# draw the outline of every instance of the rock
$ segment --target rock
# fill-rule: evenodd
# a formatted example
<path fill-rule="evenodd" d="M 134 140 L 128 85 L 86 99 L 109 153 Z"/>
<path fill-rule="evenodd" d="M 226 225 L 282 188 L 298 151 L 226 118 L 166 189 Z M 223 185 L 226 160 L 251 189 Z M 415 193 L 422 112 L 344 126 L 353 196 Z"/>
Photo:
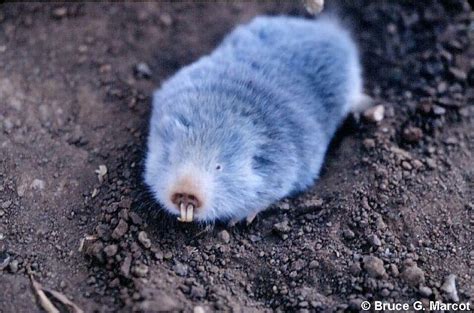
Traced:
<path fill-rule="evenodd" d="M 205 309 L 201 306 L 195 306 L 193 309 L 193 313 L 205 313 Z"/>
<path fill-rule="evenodd" d="M 452 301 L 457 302 L 459 301 L 459 298 L 455 282 L 456 278 L 456 275 L 452 274 L 451 274 L 446 277 L 444 282 L 440 289 L 444 292 L 448 299 Z"/>
<path fill-rule="evenodd" d="M 12 202 L 11 200 L 6 200 L 8 201 L 4 201 L 2 202 L 0 207 L 3 209 L 7 209 L 11 206 Z"/>
<path fill-rule="evenodd" d="M 149 269 L 147 265 L 140 263 L 132 268 L 132 274 L 137 277 L 146 277 L 147 274 Z"/>
<path fill-rule="evenodd" d="M 405 161 L 402 161 L 402 165 L 401 163 L 403 169 L 408 170 L 412 170 L 412 166 L 409 162 Z"/>
<path fill-rule="evenodd" d="M 114 239 L 118 239 L 124 236 L 128 230 L 128 226 L 127 222 L 122 219 L 121 218 L 118 224 L 112 233 L 112 238 Z"/>
<path fill-rule="evenodd" d="M 378 247 L 382 245 L 382 243 L 378 236 L 374 234 L 372 234 L 368 236 L 368 239 L 369 241 L 373 246 Z"/>
<path fill-rule="evenodd" d="M 399 276 L 399 272 L 398 268 L 396 264 L 390 264 L 389 268 L 391 273 L 392 273 L 392 276 L 397 277 Z"/>
<path fill-rule="evenodd" d="M 42 180 L 38 179 L 34 179 L 30 186 L 31 189 L 36 190 L 43 190 L 45 187 L 45 182 Z"/>
<path fill-rule="evenodd" d="M 260 236 L 251 234 L 250 236 L 249 234 L 249 237 L 250 241 L 254 243 L 260 241 L 261 239 L 261 237 Z"/>
<path fill-rule="evenodd" d="M 366 138 L 365 140 L 364 138 L 363 144 L 364 146 L 367 150 L 372 149 L 375 147 L 375 143 L 374 139 Z"/>
<path fill-rule="evenodd" d="M 67 8 L 65 7 L 57 7 L 59 8 L 55 8 L 52 12 L 52 16 L 55 18 L 59 19 L 65 17 L 67 13 Z"/>
<path fill-rule="evenodd" d="M 348 229 L 344 229 L 342 234 L 345 239 L 350 239 L 348 240 L 355 238 L 355 234 L 352 230 Z"/>
<path fill-rule="evenodd" d="M 101 263 L 105 261 L 103 252 L 104 248 L 104 244 L 102 242 L 98 241 L 92 242 L 91 240 L 90 242 L 86 241 L 84 245 L 84 253 L 92 257 L 97 261 Z"/>
<path fill-rule="evenodd" d="M 147 79 L 151 78 L 152 74 L 152 72 L 150 68 L 147 63 L 141 62 L 135 66 L 134 71 L 137 78 L 142 78 Z"/>
<path fill-rule="evenodd" d="M 384 117 L 385 111 L 385 109 L 383 105 L 376 105 L 366 110 L 363 114 L 364 117 L 367 121 L 376 123 L 382 121 Z"/>
<path fill-rule="evenodd" d="M 137 225 L 141 225 L 143 222 L 142 218 L 136 213 L 134 212 L 130 212 L 129 214 L 129 218 L 130 218 L 133 224 Z"/>
<path fill-rule="evenodd" d="M 359 275 L 359 274 L 361 271 L 360 263 L 358 262 L 354 262 L 350 264 L 349 269 L 350 273 L 355 276 Z"/>
<path fill-rule="evenodd" d="M 10 255 L 6 252 L 1 252 L 0 255 L 0 271 L 4 270 L 9 264 L 11 259 Z"/>
<path fill-rule="evenodd" d="M 319 267 L 319 262 L 317 260 L 313 260 L 308 264 L 310 265 L 308 265 L 310 269 L 314 269 Z"/>
<path fill-rule="evenodd" d="M 144 231 L 140 231 L 138 235 L 138 239 L 141 244 L 147 249 L 149 249 L 151 246 L 151 241 L 148 237 L 147 233 Z"/>
<path fill-rule="evenodd" d="M 192 286 L 191 288 L 190 295 L 195 298 L 204 298 L 206 295 L 206 291 L 204 287 L 200 286 Z"/>
<path fill-rule="evenodd" d="M 379 230 L 384 230 L 388 227 L 387 226 L 384 221 L 382 217 L 380 216 L 378 216 L 375 222 L 376 228 Z"/>
<path fill-rule="evenodd" d="M 428 287 L 424 286 L 420 286 L 419 291 L 420 295 L 422 295 L 422 296 L 427 298 L 431 296 L 432 292 L 432 290 Z"/>
<path fill-rule="evenodd" d="M 462 70 L 458 68 L 454 67 L 450 67 L 449 69 L 449 73 L 457 80 L 461 81 L 465 81 L 467 78 L 467 74 Z"/>
<path fill-rule="evenodd" d="M 421 138 L 422 140 L 423 134 L 423 133 L 421 129 L 417 127 L 406 127 L 403 131 L 403 137 L 407 142 L 414 143 L 419 142 Z"/>
<path fill-rule="evenodd" d="M 421 113 L 425 114 L 429 114 L 431 112 L 433 104 L 432 103 L 431 99 L 427 98 L 420 101 L 418 105 L 418 110 L 422 112 Z"/>
<path fill-rule="evenodd" d="M 401 274 L 401 276 L 410 286 L 415 287 L 419 286 L 420 284 L 424 284 L 425 280 L 425 275 L 422 269 L 421 269 L 415 264 L 414 264 L 410 266 L 407 266 Z"/>
<path fill-rule="evenodd" d="M 371 277 L 378 278 L 385 276 L 386 274 L 383 261 L 380 259 L 374 256 L 365 256 L 363 260 L 363 267 L 364 269 Z"/>
<path fill-rule="evenodd" d="M 304 4 L 306 9 L 311 15 L 315 15 L 319 13 L 323 10 L 324 4 L 324 0 L 304 0 Z"/>
<path fill-rule="evenodd" d="M 13 260 L 12 262 L 11 260 L 9 267 L 10 267 L 10 271 L 11 273 L 15 273 L 18 272 L 18 264 L 19 264 L 18 260 Z"/>
<path fill-rule="evenodd" d="M 436 105 L 434 105 L 433 108 L 433 113 L 436 115 L 441 116 L 439 115 L 444 115 L 446 113 L 446 109 L 440 106 Z"/>
<path fill-rule="evenodd" d="M 230 241 L 230 235 L 227 230 L 223 230 L 218 233 L 218 237 L 221 241 L 225 243 L 229 243 Z"/>
<path fill-rule="evenodd" d="M 161 14 L 159 18 L 161 23 L 162 23 L 166 26 L 170 26 L 171 25 L 173 21 L 171 16 L 168 14 L 164 13 L 162 14 Z"/>
<path fill-rule="evenodd" d="M 436 169 L 437 167 L 436 161 L 434 159 L 430 158 L 426 158 L 426 164 L 429 169 Z"/>
<path fill-rule="evenodd" d="M 283 222 L 277 223 L 273 225 L 273 230 L 278 233 L 281 234 L 287 233 L 291 230 L 291 226 L 290 228 L 289 224 L 288 220 L 284 220 Z"/>
<path fill-rule="evenodd" d="M 133 311 L 146 312 L 150 313 L 155 312 L 176 312 L 181 311 L 181 307 L 178 300 L 161 291 L 154 294 L 154 295 L 152 300 L 145 300 L 139 303 L 138 307 Z"/>
<path fill-rule="evenodd" d="M 118 251 L 118 245 L 112 244 L 114 245 L 109 245 L 104 248 L 104 252 L 106 255 L 106 256 L 110 258 L 111 257 L 115 256 Z"/>
<path fill-rule="evenodd" d="M 127 255 L 124 260 L 121 266 L 120 267 L 120 274 L 125 277 L 129 277 L 130 275 L 130 271 L 132 259 L 131 255 Z"/>
<path fill-rule="evenodd" d="M 188 271 L 188 267 L 179 262 L 176 262 L 174 266 L 173 265 L 173 270 L 177 275 L 182 276 L 186 276 Z"/>

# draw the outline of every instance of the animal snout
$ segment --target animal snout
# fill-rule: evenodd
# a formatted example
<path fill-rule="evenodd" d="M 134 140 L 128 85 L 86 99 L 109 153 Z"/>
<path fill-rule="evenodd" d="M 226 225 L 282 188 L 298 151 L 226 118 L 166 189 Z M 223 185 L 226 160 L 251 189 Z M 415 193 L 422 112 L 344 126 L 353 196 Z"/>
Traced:
<path fill-rule="evenodd" d="M 175 204 L 177 209 L 181 209 L 179 208 L 183 205 L 183 203 L 186 208 L 190 205 L 191 205 L 195 208 L 199 208 L 201 206 L 201 202 L 198 197 L 192 194 L 182 193 L 174 193 L 171 198 L 172 203 Z"/>

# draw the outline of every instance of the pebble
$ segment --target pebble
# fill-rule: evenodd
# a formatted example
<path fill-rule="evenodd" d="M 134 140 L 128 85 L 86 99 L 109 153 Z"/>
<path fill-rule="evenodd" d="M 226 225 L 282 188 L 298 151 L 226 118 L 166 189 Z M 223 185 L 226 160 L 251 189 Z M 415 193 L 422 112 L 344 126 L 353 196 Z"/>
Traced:
<path fill-rule="evenodd" d="M 152 72 L 150 68 L 147 63 L 141 62 L 137 64 L 134 69 L 135 73 L 135 74 L 138 78 L 142 78 L 147 79 L 151 78 L 152 74 Z"/>
<path fill-rule="evenodd" d="M 104 248 L 104 250 L 105 254 L 109 257 L 111 257 L 115 256 L 118 251 L 118 245 L 112 244 L 114 245 L 109 245 Z"/>
<path fill-rule="evenodd" d="M 131 255 L 127 255 L 124 260 L 121 266 L 120 267 L 120 274 L 125 277 L 129 277 L 130 273 L 130 271 L 132 259 Z"/>
<path fill-rule="evenodd" d="M 33 190 L 43 190 L 45 187 L 45 182 L 42 180 L 38 179 L 34 179 L 30 186 Z"/>
<path fill-rule="evenodd" d="M 230 235 L 228 231 L 224 230 L 223 230 L 218 233 L 218 237 L 221 241 L 225 243 L 229 243 L 230 241 Z"/>
<path fill-rule="evenodd" d="M 440 106 L 436 105 L 434 105 L 433 108 L 433 113 L 436 115 L 441 116 L 439 115 L 444 115 L 446 113 L 446 109 Z"/>
<path fill-rule="evenodd" d="M 18 272 L 18 264 L 19 264 L 18 260 L 13 260 L 12 262 L 11 260 L 9 267 L 10 267 L 10 271 L 11 273 L 15 273 Z"/>
<path fill-rule="evenodd" d="M 86 241 L 84 245 L 84 253 L 94 258 L 99 262 L 104 262 L 104 254 L 103 256 L 104 244 L 101 242 L 90 242 Z"/>
<path fill-rule="evenodd" d="M 419 284 L 424 284 L 425 280 L 425 275 L 422 269 L 421 269 L 415 264 L 411 265 L 413 266 L 407 266 L 401 274 L 401 276 L 410 286 L 415 287 L 421 285 Z"/>
<path fill-rule="evenodd" d="M 399 272 L 398 268 L 396 264 L 390 264 L 390 266 L 389 267 L 391 272 L 394 277 L 398 277 L 399 273 Z"/>
<path fill-rule="evenodd" d="M 382 243 L 378 236 L 374 234 L 372 234 L 368 236 L 369 241 L 373 246 L 378 247 L 382 245 Z"/>
<path fill-rule="evenodd" d="M 7 200 L 7 201 L 2 202 L 1 207 L 3 209 L 7 209 L 11 206 L 12 202 L 11 200 Z"/>
<path fill-rule="evenodd" d="M 407 161 L 403 161 L 402 164 L 402 168 L 406 170 L 410 170 L 412 169 L 412 165 L 408 162 Z"/>
<path fill-rule="evenodd" d="M 121 218 L 118 224 L 114 230 L 112 234 L 112 238 L 114 239 L 118 239 L 124 236 L 128 230 L 128 224 L 122 219 Z"/>
<path fill-rule="evenodd" d="M 185 265 L 179 262 L 176 262 L 174 266 L 173 265 L 173 270 L 177 275 L 182 276 L 186 276 L 188 271 L 188 267 Z"/>
<path fill-rule="evenodd" d="M 371 277 L 378 278 L 382 277 L 386 275 L 386 270 L 385 272 L 384 264 L 382 260 L 374 256 L 365 256 L 363 260 L 363 267 L 365 270 Z"/>
<path fill-rule="evenodd" d="M 190 294 L 192 297 L 199 298 L 204 298 L 206 295 L 206 291 L 204 287 L 200 286 L 192 286 L 191 289 Z"/>
<path fill-rule="evenodd" d="M 382 217 L 380 216 L 378 216 L 375 222 L 376 228 L 379 230 L 384 230 L 388 227 L 387 226 L 384 221 Z"/>
<path fill-rule="evenodd" d="M 421 138 L 422 140 L 423 134 L 423 133 L 421 129 L 417 127 L 406 127 L 403 131 L 403 137 L 407 142 L 414 143 L 419 142 Z"/>
<path fill-rule="evenodd" d="M 146 277 L 147 273 L 148 275 L 149 268 L 147 265 L 140 263 L 132 268 L 132 272 L 134 276 L 139 277 Z"/>
<path fill-rule="evenodd" d="M 348 229 L 344 229 L 346 230 L 343 230 L 343 237 L 346 239 L 351 239 L 355 238 L 355 234 L 352 230 Z"/>
<path fill-rule="evenodd" d="M 436 166 L 436 162 L 435 160 L 431 158 L 427 158 L 426 161 L 426 165 L 427 165 L 429 169 L 436 169 L 437 165 Z"/>
<path fill-rule="evenodd" d="M 420 295 L 422 295 L 424 297 L 430 297 L 432 293 L 432 290 L 428 287 L 424 286 L 420 286 L 419 291 Z"/>
<path fill-rule="evenodd" d="M 377 105 L 375 106 L 370 108 L 365 111 L 363 115 L 364 116 L 366 120 L 376 123 L 381 121 L 384 119 L 385 109 L 383 105 Z"/>
<path fill-rule="evenodd" d="M 465 81 L 467 78 L 467 73 L 462 70 L 458 68 L 454 67 L 450 67 L 449 69 L 449 73 L 456 79 L 460 81 Z"/>
<path fill-rule="evenodd" d="M 284 233 L 288 233 L 291 229 L 291 227 L 289 225 L 288 219 L 279 223 L 274 224 L 273 226 L 273 230 L 278 233 L 282 234 Z"/>
<path fill-rule="evenodd" d="M 311 15 L 315 15 L 319 13 L 323 10 L 324 4 L 324 0 L 305 0 L 304 3 L 306 9 Z"/>
<path fill-rule="evenodd" d="M 375 147 L 375 143 L 374 139 L 368 138 L 366 139 L 364 139 L 363 144 L 366 149 L 371 149 Z"/>
<path fill-rule="evenodd" d="M 195 306 L 193 309 L 193 313 L 205 313 L 205 309 L 201 306 Z"/>
<path fill-rule="evenodd" d="M 309 268 L 311 269 L 315 269 L 315 268 L 319 267 L 319 262 L 316 260 L 312 260 L 309 264 Z"/>
<path fill-rule="evenodd" d="M 148 237 L 147 233 L 144 231 L 140 231 L 138 235 L 138 239 L 141 244 L 147 249 L 149 249 L 151 246 L 151 241 Z"/>
<path fill-rule="evenodd" d="M 9 264 L 11 259 L 10 255 L 8 253 L 4 252 L 3 252 L 1 253 L 0 254 L 0 271 L 4 270 Z"/>
<path fill-rule="evenodd" d="M 416 160 L 412 160 L 411 163 L 411 164 L 415 169 L 419 169 L 423 167 L 423 163 L 421 161 L 414 159 Z"/>
<path fill-rule="evenodd" d="M 173 22 L 172 18 L 169 14 L 163 13 L 165 14 L 161 14 L 159 18 L 162 23 L 166 26 L 170 26 L 172 23 Z"/>
<path fill-rule="evenodd" d="M 67 8 L 65 7 L 57 7 L 59 8 L 55 8 L 52 12 L 52 16 L 56 18 L 63 18 L 67 13 Z"/>
<path fill-rule="evenodd" d="M 456 285 L 455 280 L 456 282 L 456 275 L 452 274 L 451 274 L 446 277 L 444 282 L 442 286 L 441 285 L 441 290 L 445 293 L 448 299 L 455 302 L 459 301 L 458 291 L 457 293 Z"/>
<path fill-rule="evenodd" d="M 142 218 L 136 213 L 135 212 L 131 212 L 130 211 L 129 216 L 133 224 L 137 225 L 141 225 L 143 222 Z"/>

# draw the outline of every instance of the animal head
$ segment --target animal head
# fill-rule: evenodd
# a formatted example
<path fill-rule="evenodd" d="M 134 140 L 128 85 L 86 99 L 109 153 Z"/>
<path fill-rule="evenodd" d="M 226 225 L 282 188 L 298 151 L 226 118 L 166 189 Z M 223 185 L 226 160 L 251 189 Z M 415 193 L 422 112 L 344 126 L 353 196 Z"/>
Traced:
<path fill-rule="evenodd" d="M 258 200 L 258 191 L 263 183 L 263 177 L 257 172 L 262 160 L 255 156 L 259 145 L 250 125 L 244 120 L 237 121 L 235 116 L 215 113 L 220 111 L 211 108 L 212 114 L 203 110 L 156 110 L 152 119 L 145 170 L 145 181 L 156 198 L 169 213 L 179 216 L 180 221 L 190 221 L 194 220 L 206 222 L 245 217 L 252 208 L 252 203 Z"/>

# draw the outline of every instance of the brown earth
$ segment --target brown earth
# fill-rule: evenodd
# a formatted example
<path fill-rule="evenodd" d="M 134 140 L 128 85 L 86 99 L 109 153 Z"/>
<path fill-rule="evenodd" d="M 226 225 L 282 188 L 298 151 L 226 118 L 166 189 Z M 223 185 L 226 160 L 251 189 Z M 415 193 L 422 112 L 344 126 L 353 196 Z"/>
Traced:
<path fill-rule="evenodd" d="M 382 300 L 390 303 L 437 300 L 447 302 L 457 299 L 442 286 L 449 273 L 454 275 L 459 302 L 474 300 L 474 223 L 473 94 L 474 72 L 472 39 L 474 29 L 473 14 L 467 1 L 342 1 L 338 11 L 350 21 L 355 36 L 360 43 L 365 71 L 367 92 L 385 107 L 385 119 L 377 124 L 349 120 L 340 131 L 330 151 L 320 180 L 311 190 L 293 199 L 285 200 L 259 216 L 251 226 L 239 225 L 233 228 L 217 225 L 209 231 L 198 225 L 180 224 L 159 211 L 141 183 L 142 164 L 152 90 L 179 68 L 213 49 L 232 27 L 258 14 L 305 14 L 299 2 L 186 3 L 94 4 L 0 4 L 0 312 L 41 312 L 40 306 L 31 288 L 28 271 L 45 286 L 60 291 L 87 312 L 169 311 L 204 312 L 221 311 L 358 311 L 362 300 Z M 150 78 L 146 66 L 137 72 L 137 64 L 144 63 L 152 69 Z M 106 175 L 95 174 L 101 164 L 107 167 Z M 88 234 L 96 239 L 86 240 L 81 252 L 77 249 Z"/>

